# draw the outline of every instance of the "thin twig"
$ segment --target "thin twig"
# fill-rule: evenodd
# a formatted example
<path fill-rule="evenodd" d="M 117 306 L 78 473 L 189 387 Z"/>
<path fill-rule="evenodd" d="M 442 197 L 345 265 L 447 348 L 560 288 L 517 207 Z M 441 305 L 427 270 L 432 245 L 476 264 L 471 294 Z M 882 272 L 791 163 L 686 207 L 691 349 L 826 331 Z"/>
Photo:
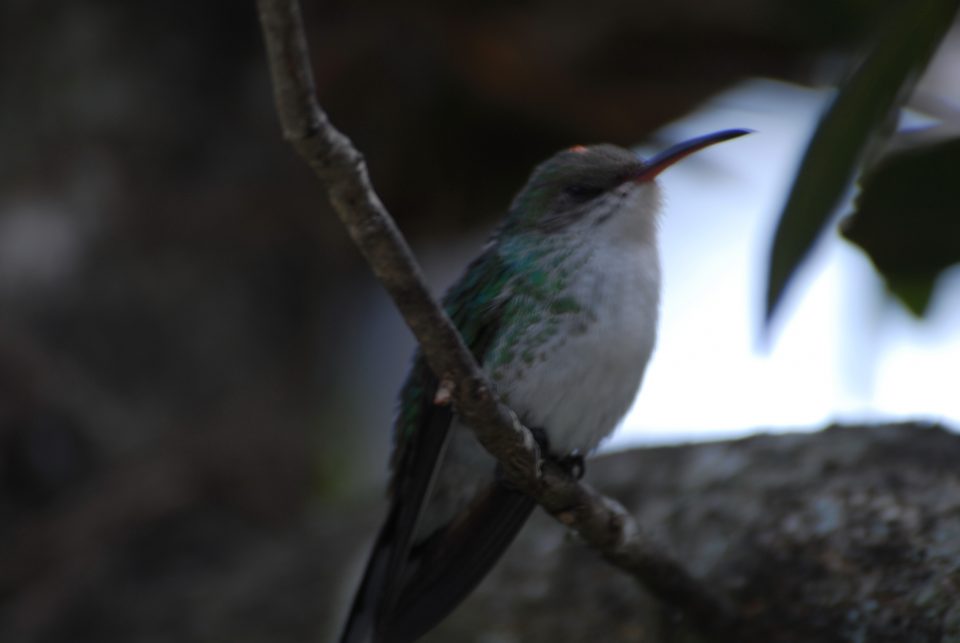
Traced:
<path fill-rule="evenodd" d="M 502 465 L 508 478 L 614 565 L 632 575 L 660 599 L 684 612 L 700 629 L 710 631 L 718 641 L 734 622 L 731 609 L 709 588 L 640 534 L 635 521 L 618 502 L 601 495 L 549 463 L 542 463 L 535 440 L 512 411 L 498 401 L 491 386 L 446 314 L 426 287 L 419 268 L 407 244 L 372 187 L 362 155 L 353 146 L 349 139 L 333 126 L 317 102 L 298 0 L 257 0 L 274 88 L 275 98 L 284 136 L 315 172 L 328 191 L 332 205 L 354 241 L 394 301 L 415 336 L 431 368 L 444 381 L 450 382 L 456 412 L 474 431 L 479 441 Z"/>

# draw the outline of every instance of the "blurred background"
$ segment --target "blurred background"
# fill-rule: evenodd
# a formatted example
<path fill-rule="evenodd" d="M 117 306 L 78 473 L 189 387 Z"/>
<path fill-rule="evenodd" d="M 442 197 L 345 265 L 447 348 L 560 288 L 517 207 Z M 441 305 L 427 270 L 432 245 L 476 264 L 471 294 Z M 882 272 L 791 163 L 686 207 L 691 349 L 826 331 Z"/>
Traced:
<path fill-rule="evenodd" d="M 320 185 L 280 137 L 253 3 L 221 2 L 118 3 L 96 0 L 49 4 L 12 0 L 0 5 L 0 556 L 0 641 L 314 641 L 334 616 L 346 557 L 316 547 L 359 523 L 370 536 L 378 520 L 394 399 L 413 347 L 410 335 L 329 210 Z M 733 0 L 723 3 L 598 0 L 591 3 L 449 3 L 430 9 L 385 2 L 306 3 L 305 12 L 321 103 L 367 158 L 374 183 L 440 292 L 474 254 L 534 165 L 562 147 L 606 141 L 650 151 L 713 129 L 747 126 L 758 134 L 708 150 L 663 176 L 668 208 L 664 223 L 665 297 L 661 341 L 638 403 L 610 447 L 744 434 L 778 427 L 816 429 L 837 418 L 928 417 L 959 422 L 960 272 L 945 272 L 923 321 L 890 302 L 864 254 L 835 235 L 819 244 L 764 340 L 761 293 L 772 230 L 807 140 L 824 105 L 897 0 L 824 2 Z M 960 45 L 954 29 L 918 90 L 941 123 L 957 125 Z"/>

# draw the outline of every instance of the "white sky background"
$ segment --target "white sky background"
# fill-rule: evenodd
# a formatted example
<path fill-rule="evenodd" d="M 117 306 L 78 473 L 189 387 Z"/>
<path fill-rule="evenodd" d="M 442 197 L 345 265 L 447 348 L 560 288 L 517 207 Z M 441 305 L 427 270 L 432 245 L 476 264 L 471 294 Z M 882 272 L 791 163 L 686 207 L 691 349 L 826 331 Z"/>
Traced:
<path fill-rule="evenodd" d="M 814 429 L 834 420 L 924 418 L 960 424 L 960 270 L 955 269 L 939 281 L 927 319 L 919 322 L 885 299 L 882 286 L 865 256 L 834 233 L 822 241 L 791 286 L 765 350 L 760 341 L 765 270 L 773 228 L 812 130 L 829 94 L 770 81 L 751 81 L 717 97 L 701 111 L 663 132 L 669 143 L 723 128 L 744 127 L 756 130 L 754 134 L 710 148 L 670 168 L 660 179 L 666 199 L 661 241 L 664 275 L 664 292 L 659 341 L 638 400 L 605 451 L 636 444 L 724 438 L 756 431 Z"/>

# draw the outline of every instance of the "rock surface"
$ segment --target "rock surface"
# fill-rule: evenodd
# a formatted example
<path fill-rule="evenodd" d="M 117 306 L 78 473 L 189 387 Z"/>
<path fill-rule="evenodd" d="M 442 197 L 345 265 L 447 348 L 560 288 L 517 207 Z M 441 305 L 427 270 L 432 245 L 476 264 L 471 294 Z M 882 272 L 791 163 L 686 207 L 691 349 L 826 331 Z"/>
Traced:
<path fill-rule="evenodd" d="M 746 642 L 960 642 L 960 437 L 933 427 L 898 425 L 866 428 L 831 428 L 817 434 L 762 436 L 731 442 L 636 450 L 597 459 L 590 465 L 588 480 L 625 504 L 651 533 L 689 567 L 733 598 L 746 618 L 746 628 L 736 638 Z M 541 513 L 531 523 L 497 569 L 460 610 L 430 637 L 429 641 L 525 642 L 626 641 L 656 642 L 702 640 L 677 616 L 659 608 L 634 582 L 600 561 Z"/>
<path fill-rule="evenodd" d="M 903 424 L 865 427 L 834 427 L 812 434 L 763 435 L 737 441 L 641 449 L 599 457 L 588 462 L 587 482 L 624 503 L 657 541 L 736 602 L 747 623 L 735 639 L 743 642 L 896 643 L 960 642 L 960 435 L 929 425 Z M 147 513 L 144 489 L 124 489 L 142 514 L 110 518 L 107 511 L 101 526 L 77 531 L 68 514 L 29 524 L 4 546 L 0 569 L 0 640 L 11 643 L 124 642 L 316 642 L 333 638 L 383 507 L 324 507 L 293 521 L 257 521 L 192 500 L 189 485 Z M 500 564 L 468 600 L 424 640 L 487 643 L 585 642 L 691 643 L 718 639 L 700 634 L 680 616 L 651 599 L 637 583 L 601 560 L 553 521 L 538 511 Z"/>

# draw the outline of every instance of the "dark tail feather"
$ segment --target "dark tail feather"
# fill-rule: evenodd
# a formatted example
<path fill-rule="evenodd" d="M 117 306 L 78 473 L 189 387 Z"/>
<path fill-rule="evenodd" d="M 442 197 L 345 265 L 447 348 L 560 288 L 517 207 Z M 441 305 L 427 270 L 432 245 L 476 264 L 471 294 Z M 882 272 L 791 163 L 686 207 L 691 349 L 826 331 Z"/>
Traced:
<path fill-rule="evenodd" d="M 412 557 L 422 556 L 417 572 L 404 587 L 402 594 L 388 618 L 378 624 L 376 643 L 410 643 L 426 633 L 453 610 L 477 585 L 501 556 L 527 520 L 535 505 L 534 501 L 527 496 L 496 482 L 484 496 L 470 507 L 460 522 L 432 536 L 410 553 Z"/>
<path fill-rule="evenodd" d="M 428 426 L 419 433 L 417 448 L 411 451 L 403 464 L 408 474 L 393 491 L 393 498 L 389 514 L 378 535 L 341 636 L 340 643 L 380 643 L 379 632 L 385 613 L 390 612 L 404 590 L 405 579 L 411 574 L 411 541 L 421 515 L 424 502 L 429 495 L 437 469 L 448 441 L 451 412 L 449 408 L 431 407 Z"/>
<path fill-rule="evenodd" d="M 387 573 L 394 545 L 393 536 L 397 512 L 393 510 L 380 531 L 365 569 L 362 582 L 356 594 L 340 638 L 340 643 L 374 643 L 373 634 L 378 612 L 380 608 L 380 601 L 387 578 Z"/>

